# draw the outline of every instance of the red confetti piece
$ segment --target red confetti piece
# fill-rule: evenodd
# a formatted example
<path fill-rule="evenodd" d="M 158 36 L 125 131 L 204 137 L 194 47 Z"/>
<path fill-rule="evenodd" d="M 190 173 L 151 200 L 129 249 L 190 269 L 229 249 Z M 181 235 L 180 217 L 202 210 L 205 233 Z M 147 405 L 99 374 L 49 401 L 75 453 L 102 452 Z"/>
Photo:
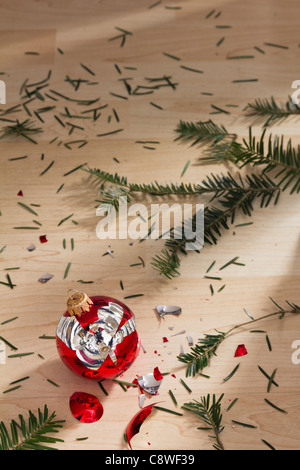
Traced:
<path fill-rule="evenodd" d="M 171 374 L 172 377 L 175 378 L 176 378 L 176 375 L 175 374 Z"/>
<path fill-rule="evenodd" d="M 47 237 L 46 239 L 46 235 L 41 236 L 39 238 L 41 243 L 45 243 L 48 242 Z"/>
<path fill-rule="evenodd" d="M 234 357 L 240 357 L 248 354 L 248 353 L 244 344 L 242 344 L 238 346 Z"/>
<path fill-rule="evenodd" d="M 23 198 L 23 193 L 21 189 L 17 194 L 18 196 L 22 196 Z"/>
<path fill-rule="evenodd" d="M 98 421 L 102 417 L 103 413 L 103 407 L 99 401 L 97 397 L 91 394 L 82 392 L 75 392 L 70 398 L 70 408 L 73 415 L 76 419 L 82 422 L 87 423 L 92 423 Z"/>
<path fill-rule="evenodd" d="M 153 372 L 153 377 L 154 375 L 155 380 L 159 381 L 163 379 L 163 377 L 158 368 L 159 367 L 156 367 Z"/>
<path fill-rule="evenodd" d="M 167 337 L 163 337 L 163 343 L 169 342 L 168 341 Z"/>

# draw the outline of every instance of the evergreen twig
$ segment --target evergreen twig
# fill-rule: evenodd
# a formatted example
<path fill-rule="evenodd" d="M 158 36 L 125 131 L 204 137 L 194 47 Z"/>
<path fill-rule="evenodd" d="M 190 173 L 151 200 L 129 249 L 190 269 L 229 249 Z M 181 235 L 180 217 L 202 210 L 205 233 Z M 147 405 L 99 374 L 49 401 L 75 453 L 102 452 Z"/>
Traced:
<path fill-rule="evenodd" d="M 181 407 L 184 409 L 192 412 L 198 415 L 205 424 L 205 427 L 198 427 L 198 429 L 212 431 L 214 434 L 209 436 L 217 441 L 212 446 L 217 450 L 225 450 L 222 442 L 220 438 L 220 434 L 223 430 L 222 422 L 221 401 L 224 395 L 221 395 L 217 400 L 215 394 L 212 395 L 212 400 L 210 394 L 206 396 L 201 397 L 200 401 L 195 400 L 192 402 L 186 403 Z"/>
<path fill-rule="evenodd" d="M 186 377 L 194 376 L 208 366 L 210 358 L 216 355 L 216 351 L 219 346 L 231 333 L 240 328 L 271 317 L 278 316 L 280 320 L 288 313 L 300 313 L 300 306 L 286 301 L 288 308 L 284 308 L 280 307 L 279 310 L 261 317 L 234 326 L 226 332 L 217 331 L 218 334 L 213 335 L 205 334 L 203 338 L 199 339 L 197 344 L 191 348 L 190 352 L 188 353 L 181 354 L 177 357 L 179 361 L 186 365 Z"/>
<path fill-rule="evenodd" d="M 248 104 L 245 109 L 247 116 L 254 117 L 259 117 L 265 120 L 264 126 L 266 127 L 272 123 L 280 121 L 285 119 L 291 116 L 300 116 L 300 105 L 295 103 L 289 95 L 287 103 L 277 103 L 273 96 L 268 99 L 257 99 L 253 102 Z"/>
<path fill-rule="evenodd" d="M 160 184 L 156 181 L 148 184 L 129 183 L 126 177 L 105 172 L 98 169 L 83 168 L 83 170 L 97 177 L 101 183 L 100 193 L 102 197 L 98 202 L 104 205 L 111 205 L 117 210 L 119 209 L 120 197 L 124 197 L 129 203 L 139 192 L 153 196 L 178 195 L 195 195 L 206 194 L 212 196 L 210 202 L 218 198 L 219 207 L 209 206 L 204 209 L 204 234 L 202 225 L 196 225 L 199 219 L 197 214 L 189 221 L 193 232 L 202 237 L 208 244 L 216 244 L 221 234 L 221 228 L 229 229 L 229 218 L 232 224 L 236 211 L 242 210 L 244 214 L 250 216 L 253 210 L 253 203 L 255 199 L 260 199 L 262 207 L 267 207 L 275 195 L 279 193 L 279 189 L 267 175 L 248 175 L 243 179 L 240 174 L 234 177 L 230 174 L 217 176 L 213 174 L 207 177 L 197 184 L 173 183 Z M 179 254 L 187 254 L 185 247 L 186 243 L 192 241 L 187 239 L 185 235 L 177 236 L 179 232 L 184 233 L 183 227 L 173 227 L 170 231 L 170 237 L 166 242 L 164 249 L 152 259 L 151 265 L 161 274 L 168 278 L 179 276 L 180 259 Z M 273 200 L 277 203 L 277 198 Z"/>
<path fill-rule="evenodd" d="M 235 215 L 237 211 L 241 210 L 245 215 L 250 216 L 253 210 L 253 204 L 254 200 L 260 198 L 261 202 L 261 207 L 267 207 L 274 196 L 279 190 L 270 179 L 263 176 L 252 175 L 245 178 L 248 184 L 245 188 L 243 180 L 241 186 L 234 187 L 231 191 L 223 192 L 223 197 L 219 201 L 219 206 L 206 206 L 204 212 L 204 231 L 202 226 L 197 227 L 197 214 L 194 215 L 191 224 L 193 232 L 197 234 L 199 240 L 202 234 L 205 243 L 212 245 L 217 243 L 222 234 L 222 229 L 228 230 L 230 226 L 234 221 Z M 173 228 L 170 230 L 170 236 L 160 254 L 155 256 L 152 260 L 152 266 L 161 274 L 170 279 L 179 275 L 179 270 L 181 262 L 179 254 L 187 255 L 186 243 L 191 241 L 183 234 L 180 239 L 177 235 L 178 230 L 182 232 L 182 227 Z M 278 202 L 276 198 L 273 202 Z"/>
<path fill-rule="evenodd" d="M 208 127 L 206 123 L 197 123 L 197 126 L 193 127 L 191 122 L 185 129 L 177 128 L 179 135 L 176 140 L 181 139 L 185 141 L 192 139 L 193 143 L 198 142 L 209 144 L 199 162 L 218 162 L 231 161 L 241 168 L 249 164 L 253 166 L 264 165 L 263 174 L 276 170 L 273 178 L 279 180 L 278 184 L 283 191 L 291 187 L 291 194 L 295 192 L 300 193 L 300 145 L 294 147 L 290 138 L 285 146 L 284 140 L 284 136 L 270 135 L 265 144 L 266 130 L 265 128 L 259 138 L 253 136 L 251 126 L 249 129 L 249 136 L 247 140 L 243 138 L 243 143 L 237 142 L 235 134 L 230 134 L 223 126 L 219 128 L 211 120 Z M 212 132 L 215 127 L 219 132 Z M 205 134 L 201 126 L 204 126 L 206 132 Z M 196 134 L 198 129 L 199 135 Z"/>
<path fill-rule="evenodd" d="M 57 450 L 53 448 L 43 443 L 52 444 L 58 442 L 65 442 L 61 439 L 48 436 L 49 433 L 58 433 L 59 428 L 62 428 L 62 423 L 66 422 L 63 420 L 58 421 L 54 411 L 50 416 L 48 411 L 47 404 L 42 412 L 39 408 L 38 411 L 38 418 L 29 410 L 28 424 L 27 425 L 22 414 L 19 414 L 20 425 L 15 419 L 11 420 L 10 427 L 10 433 L 3 421 L 0 422 L 0 450 Z"/>

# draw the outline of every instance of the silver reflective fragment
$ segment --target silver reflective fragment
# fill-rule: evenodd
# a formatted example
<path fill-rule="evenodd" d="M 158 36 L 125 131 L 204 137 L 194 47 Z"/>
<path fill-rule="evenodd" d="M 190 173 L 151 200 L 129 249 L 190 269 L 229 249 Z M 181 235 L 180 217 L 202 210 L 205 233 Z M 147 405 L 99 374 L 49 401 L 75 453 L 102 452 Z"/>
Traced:
<path fill-rule="evenodd" d="M 146 397 L 145 394 L 141 394 L 139 397 L 139 404 L 140 408 L 143 408 L 145 401 Z"/>
<path fill-rule="evenodd" d="M 160 305 L 156 306 L 157 313 L 162 317 L 165 315 L 179 315 L 183 312 L 182 311 L 181 307 L 175 306 Z"/>
<path fill-rule="evenodd" d="M 46 273 L 44 274 L 39 278 L 39 282 L 44 283 L 48 282 L 48 281 L 54 277 L 54 275 L 50 273 Z"/>
<path fill-rule="evenodd" d="M 153 373 L 150 373 L 143 376 L 139 376 L 137 380 L 139 385 L 143 390 L 149 394 L 153 395 L 157 395 L 159 387 L 160 387 L 162 380 L 156 380 Z"/>
<path fill-rule="evenodd" d="M 31 244 L 31 245 L 27 247 L 27 250 L 30 252 L 34 251 L 36 248 L 37 247 L 33 244 Z"/>

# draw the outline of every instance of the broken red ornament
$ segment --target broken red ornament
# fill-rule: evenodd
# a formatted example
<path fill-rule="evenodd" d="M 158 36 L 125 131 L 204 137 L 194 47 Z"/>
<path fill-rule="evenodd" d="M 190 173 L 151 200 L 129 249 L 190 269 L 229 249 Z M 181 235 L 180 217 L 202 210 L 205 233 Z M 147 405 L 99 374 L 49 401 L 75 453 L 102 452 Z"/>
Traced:
<path fill-rule="evenodd" d="M 248 354 L 248 353 L 244 344 L 242 344 L 238 346 L 234 357 L 240 357 Z"/>
<path fill-rule="evenodd" d="M 127 427 L 126 430 L 124 437 L 130 448 L 132 450 L 131 442 L 130 442 L 133 436 L 139 433 L 140 428 L 141 426 L 149 415 L 151 414 L 153 406 L 156 404 L 154 403 L 143 408 L 132 418 Z"/>
<path fill-rule="evenodd" d="M 63 362 L 75 373 L 85 378 L 97 380 L 116 378 L 128 369 L 137 356 L 140 346 L 140 340 L 135 327 L 134 313 L 123 303 L 110 297 L 102 296 L 89 297 L 84 293 L 76 291 L 71 295 L 69 290 L 68 308 L 62 316 L 57 326 L 56 339 L 58 352 Z"/>
<path fill-rule="evenodd" d="M 46 235 L 43 235 L 39 237 L 41 243 L 45 243 L 48 242 L 47 237 L 46 239 Z"/>
<path fill-rule="evenodd" d="M 89 393 L 79 392 L 75 392 L 70 398 L 70 408 L 73 415 L 76 419 L 82 422 L 87 423 L 93 423 L 97 421 L 102 417 L 103 413 L 103 407 L 99 401 L 97 397 Z"/>

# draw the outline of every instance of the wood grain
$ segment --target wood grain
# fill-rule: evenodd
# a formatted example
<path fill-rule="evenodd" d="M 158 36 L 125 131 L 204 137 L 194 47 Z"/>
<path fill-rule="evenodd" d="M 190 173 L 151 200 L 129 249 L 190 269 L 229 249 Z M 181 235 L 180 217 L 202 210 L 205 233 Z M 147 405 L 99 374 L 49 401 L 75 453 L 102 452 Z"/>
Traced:
<path fill-rule="evenodd" d="M 0 417 L 6 423 L 31 409 L 34 413 L 45 404 L 67 423 L 59 435 L 66 442 L 57 444 L 59 449 L 126 449 L 123 434 L 127 424 L 139 408 L 136 388 L 124 393 L 117 384 L 107 382 L 108 397 L 104 396 L 97 383 L 87 382 L 71 373 L 58 358 L 55 341 L 39 339 L 42 335 L 55 335 L 56 325 L 65 307 L 67 289 L 82 287 L 78 280 L 95 281 L 84 287 L 88 295 L 107 294 L 122 300 L 124 296 L 141 293 L 145 296 L 126 301 L 136 315 L 137 328 L 145 348 L 123 378 L 128 381 L 157 367 L 173 374 L 165 377 L 158 395 L 163 407 L 175 409 L 167 390 L 173 390 L 179 405 L 208 393 L 225 394 L 223 443 L 228 450 L 265 449 L 262 438 L 278 449 L 299 449 L 300 367 L 292 363 L 292 343 L 299 338 L 299 320 L 296 315 L 281 320 L 267 320 L 258 326 L 268 332 L 273 350 L 268 350 L 264 335 L 252 334 L 245 328 L 224 342 L 206 372 L 211 378 L 186 379 L 193 392 L 191 397 L 180 383 L 186 372 L 177 359 L 181 346 L 188 352 L 187 335 L 196 339 L 216 328 L 224 332 L 236 323 L 247 321 L 243 308 L 256 317 L 275 311 L 269 297 L 280 303 L 288 300 L 299 304 L 299 198 L 284 193 L 278 206 L 254 210 L 252 226 L 229 229 L 215 247 L 205 246 L 201 254 L 191 253 L 182 261 L 181 276 L 171 281 L 163 279 L 150 268 L 151 257 L 159 251 L 163 243 L 151 240 L 129 246 L 129 240 L 99 240 L 96 235 L 97 216 L 94 210 L 99 188 L 81 171 L 62 176 L 83 162 L 112 173 L 117 172 L 136 182 L 178 181 L 187 160 L 192 162 L 182 180 L 197 182 L 211 172 L 226 171 L 227 167 L 195 166 L 202 149 L 174 143 L 174 130 L 180 120 L 191 121 L 212 119 L 244 137 L 251 123 L 242 112 L 246 104 L 256 98 L 274 97 L 283 103 L 291 93 L 291 83 L 299 77 L 299 2 L 272 0 L 246 2 L 229 0 L 208 1 L 186 0 L 161 3 L 151 9 L 152 0 L 88 0 L 32 1 L 2 0 L 0 7 L 0 71 L 7 88 L 7 108 L 19 104 L 19 90 L 25 79 L 42 80 L 52 69 L 51 88 L 68 96 L 72 90 L 65 77 L 92 79 L 100 83 L 93 86 L 82 85 L 76 95 L 82 99 L 101 97 L 100 104 L 109 104 L 98 122 L 84 122 L 84 132 L 75 131 L 70 138 L 49 113 L 37 146 L 21 138 L 1 140 L 1 219 L 0 247 L 7 246 L 0 256 L 2 282 L 8 272 L 16 287 L 12 290 L 0 284 L 1 305 L 0 323 L 17 316 L 17 320 L 1 325 L 0 335 L 17 347 L 19 352 L 35 352 L 32 356 L 6 359 L 6 364 L 0 364 Z M 155 410 L 132 441 L 133 449 L 211 449 L 211 441 L 206 432 L 195 429 L 200 425 L 197 417 L 186 413 L 181 418 Z M 104 407 L 104 416 L 98 423 L 83 425 L 75 420 L 69 411 L 69 396 L 76 391 L 92 392 L 99 397 Z M 131 96 L 126 101 L 110 94 L 127 95 L 121 79 L 127 77 L 136 85 L 146 84 L 145 77 L 159 77 L 170 74 L 177 88 L 161 88 L 151 95 Z M 218 268 L 237 255 L 246 266 L 231 266 L 222 272 L 224 291 L 211 297 L 208 280 L 203 278 L 212 261 L 217 260 L 211 275 L 218 275 Z M 299 122 L 294 118 L 272 128 L 273 133 L 282 133 L 299 143 Z M 180 317 L 157 318 L 154 307 L 159 304 L 181 305 L 183 312 Z M 31 225 L 34 217 L 18 204 L 37 204 L 38 220 L 42 225 L 39 230 L 14 230 L 14 226 Z M 65 142 L 83 136 L 89 143 L 81 149 L 70 150 L 49 141 L 56 136 Z M 258 370 L 258 364 L 270 374 L 276 367 L 279 387 L 267 394 L 267 381 Z M 122 48 L 119 40 L 108 41 L 119 33 L 116 26 L 132 32 Z M 20 389 L 4 394 L 11 382 L 30 375 Z M 243 343 L 247 346 L 248 355 L 237 360 L 233 357 L 237 345 Z M 155 150 L 149 150 L 135 142 L 141 140 L 160 141 Z M 241 428 L 231 423 L 232 419 L 256 425 L 258 429 Z M 223 379 L 241 361 L 239 372 L 224 385 Z M 53 279 L 44 285 L 37 281 L 44 272 L 53 273 Z M 266 397 L 289 413 L 281 414 L 264 402 Z M 119 128 L 125 129 L 120 134 L 101 138 L 95 136 Z M 228 110 L 230 114 L 212 114 L 212 104 Z M 107 119 L 113 108 L 117 110 L 121 122 Z M 227 60 L 237 55 L 255 55 L 254 59 Z M 97 74 L 92 78 L 79 64 L 86 64 Z M 58 227 L 59 221 L 71 214 L 77 225 L 68 220 Z M 227 414 L 226 409 L 236 396 L 239 401 Z M 141 256 L 147 266 L 129 267 L 138 261 Z M 269 47 L 265 43 L 282 44 L 289 49 Z M 204 71 L 200 74 L 183 69 L 180 65 Z M 255 83 L 237 83 L 233 80 L 256 79 Z M 39 175 L 54 159 L 54 165 L 43 176 Z M 239 214 L 235 224 L 247 222 L 247 218 Z M 68 278 L 62 279 L 69 261 L 71 265 Z M 48 243 L 40 244 L 39 235 L 47 235 Z M 75 104 L 65 102 L 72 113 L 77 110 Z M 254 134 L 260 135 L 260 125 L 254 125 Z M 27 159 L 12 161 L 8 159 L 27 155 Z M 37 249 L 30 253 L 26 248 L 33 243 Z M 110 246 L 114 257 L 103 255 Z M 174 54 L 180 61 L 167 57 L 164 53 Z M 52 386 L 46 379 L 54 380 L 60 387 Z M 29 51 L 37 51 L 40 55 L 25 55 Z M 183 329 L 187 334 L 171 337 Z M 43 106 L 64 103 L 50 101 Z M 122 75 L 118 74 L 114 64 L 120 67 Z M 4 271 L 12 267 L 21 267 L 14 271 Z M 206 19 L 212 8 L 216 13 Z M 222 285 L 214 281 L 215 290 Z M 75 441 L 81 437 L 89 437 L 84 441 Z M 16 196 L 21 189 L 24 198 Z M 71 250 L 71 237 L 76 246 Z M 28 118 L 24 112 L 17 117 Z"/>

